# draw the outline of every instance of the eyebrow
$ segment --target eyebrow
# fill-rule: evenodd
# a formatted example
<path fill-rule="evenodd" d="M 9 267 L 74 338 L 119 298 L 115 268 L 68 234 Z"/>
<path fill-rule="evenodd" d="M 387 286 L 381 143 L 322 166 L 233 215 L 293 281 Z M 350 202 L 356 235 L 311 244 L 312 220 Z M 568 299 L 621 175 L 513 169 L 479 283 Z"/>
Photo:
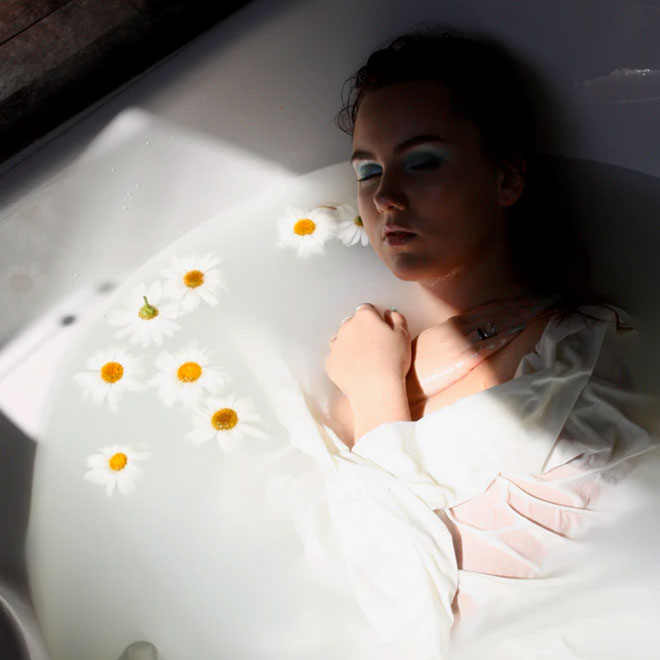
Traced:
<path fill-rule="evenodd" d="M 421 134 L 406 140 L 395 146 L 393 150 L 394 154 L 398 154 L 418 145 L 433 142 L 446 142 L 446 140 L 440 136 L 428 134 Z M 367 160 L 375 158 L 372 153 L 365 150 L 356 150 L 352 155 L 350 161 L 361 160 Z"/>

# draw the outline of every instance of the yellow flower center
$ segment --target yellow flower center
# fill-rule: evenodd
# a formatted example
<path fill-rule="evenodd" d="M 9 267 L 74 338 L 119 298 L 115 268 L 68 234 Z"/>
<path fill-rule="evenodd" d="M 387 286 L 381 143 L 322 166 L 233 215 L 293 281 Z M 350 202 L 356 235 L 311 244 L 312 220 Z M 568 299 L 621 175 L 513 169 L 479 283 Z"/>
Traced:
<path fill-rule="evenodd" d="M 225 431 L 234 428 L 238 422 L 238 416 L 235 410 L 228 408 L 224 408 L 215 412 L 212 417 L 211 422 L 214 428 L 219 431 Z"/>
<path fill-rule="evenodd" d="M 127 456 L 123 453 L 116 453 L 109 459 L 108 463 L 111 470 L 117 471 L 121 471 L 126 467 L 127 463 Z"/>
<path fill-rule="evenodd" d="M 183 278 L 184 283 L 187 287 L 192 288 L 196 288 L 200 286 L 204 283 L 204 272 L 197 270 L 191 270 L 186 273 Z"/>
<path fill-rule="evenodd" d="M 178 367 L 177 375 L 179 380 L 185 383 L 193 382 L 200 378 L 202 372 L 202 368 L 198 363 L 192 362 L 187 362 Z"/>
<path fill-rule="evenodd" d="M 159 315 L 159 310 L 148 302 L 147 297 L 143 296 L 145 303 L 138 312 L 139 317 L 144 320 L 150 320 L 154 318 Z"/>
<path fill-rule="evenodd" d="M 107 362 L 101 369 L 101 377 L 105 382 L 110 383 L 114 383 L 118 381 L 123 377 L 124 369 L 120 363 L 116 362 Z"/>
<path fill-rule="evenodd" d="M 316 228 L 316 224 L 312 220 L 308 218 L 304 218 L 297 221 L 294 225 L 294 233 L 300 236 L 310 235 L 314 232 Z"/>
<path fill-rule="evenodd" d="M 354 224 L 360 227 L 363 227 L 363 222 L 360 216 L 359 215 L 354 218 Z"/>

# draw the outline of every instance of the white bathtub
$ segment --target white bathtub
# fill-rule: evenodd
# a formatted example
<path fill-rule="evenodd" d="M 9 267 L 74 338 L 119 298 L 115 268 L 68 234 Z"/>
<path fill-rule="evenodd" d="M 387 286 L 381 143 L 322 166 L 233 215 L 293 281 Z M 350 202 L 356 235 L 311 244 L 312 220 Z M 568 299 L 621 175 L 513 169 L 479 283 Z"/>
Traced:
<path fill-rule="evenodd" d="M 307 2 L 254 2 L 53 135 L 6 163 L 0 188 L 3 204 L 0 219 L 0 341 L 0 407 L 17 428 L 14 437 L 0 442 L 23 460 L 24 477 L 16 487 L 29 491 L 33 440 L 37 451 L 52 431 L 42 412 L 48 404 L 62 355 L 79 345 L 104 304 L 105 291 L 124 282 L 135 269 L 204 220 L 255 196 L 276 194 L 300 176 L 347 158 L 350 142 L 333 125 L 341 84 L 376 46 L 422 21 L 431 20 L 498 38 L 535 69 L 548 88 L 539 98 L 541 148 L 566 172 L 569 189 L 581 209 L 597 281 L 637 317 L 644 350 L 638 357 L 638 378 L 642 385 L 656 390 L 660 353 L 655 337 L 660 327 L 655 290 L 660 280 L 658 214 L 660 196 L 660 3 L 560 0 L 552 3 L 505 1 L 392 2 L 315 0 Z M 47 647 L 55 660 L 115 660 L 127 644 L 142 637 L 139 620 L 133 630 L 79 628 L 76 608 L 93 596 L 93 584 L 87 594 L 44 594 L 46 581 L 29 576 L 31 595 L 25 585 L 7 590 L 7 614 L 20 622 L 33 658 L 45 657 Z M 21 548 L 12 543 L 4 554 L 0 578 L 25 574 Z M 27 510 L 19 511 L 6 531 L 21 537 L 28 527 Z M 69 618 L 51 610 L 54 601 L 72 609 Z M 43 637 L 27 609 L 32 596 Z M 162 638 L 152 640 L 157 646 L 178 648 Z M 0 488 L 3 504 L 16 498 Z M 61 319 L 74 315 L 76 322 L 62 326 Z"/>

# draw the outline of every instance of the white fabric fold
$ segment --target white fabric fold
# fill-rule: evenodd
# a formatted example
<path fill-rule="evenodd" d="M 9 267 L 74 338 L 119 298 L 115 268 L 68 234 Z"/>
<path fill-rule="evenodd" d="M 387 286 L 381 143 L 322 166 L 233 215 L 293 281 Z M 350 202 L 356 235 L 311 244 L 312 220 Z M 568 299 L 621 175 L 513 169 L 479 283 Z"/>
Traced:
<path fill-rule="evenodd" d="M 503 498 L 515 490 L 520 511 L 506 501 L 514 520 L 509 526 L 470 532 L 534 576 L 549 568 L 570 539 L 527 518 L 524 510 L 538 500 L 533 493 L 543 485 L 544 474 L 569 463 L 577 484 L 551 483 L 567 503 L 553 505 L 560 519 L 574 504 L 580 508 L 579 475 L 597 471 L 594 483 L 607 478 L 608 469 L 656 446 L 657 441 L 638 420 L 649 399 L 622 389 L 617 379 L 617 358 L 627 340 L 615 330 L 614 315 L 597 308 L 582 308 L 594 320 L 577 313 L 562 321 L 550 320 L 534 351 L 522 360 L 513 380 L 462 399 L 415 422 L 386 423 L 361 437 L 351 451 L 314 415 L 314 407 L 273 347 L 257 355 L 253 347 L 267 343 L 249 340 L 251 371 L 269 385 L 267 395 L 289 437 L 289 451 L 313 459 L 314 468 L 294 477 L 281 467 L 289 491 L 290 510 L 308 559 L 325 570 L 324 555 L 331 546 L 339 552 L 359 608 L 390 654 L 397 648 L 407 657 L 432 660 L 448 657 L 453 620 L 452 604 L 464 572 L 458 570 L 453 534 L 462 523 L 453 517 L 451 508 L 468 501 L 501 481 Z M 547 557 L 531 557 L 511 543 L 510 532 L 522 532 L 547 550 Z M 491 584 L 487 576 L 460 584 L 483 600 L 479 584 Z"/>
<path fill-rule="evenodd" d="M 453 621 L 452 605 L 458 583 L 458 571 L 451 533 L 441 519 L 403 482 L 371 461 L 352 454 L 333 432 L 318 422 L 311 410 L 313 406 L 275 350 L 256 351 L 255 346 L 267 346 L 269 342 L 252 338 L 248 343 L 250 369 L 261 381 L 271 383 L 266 393 L 288 436 L 291 447 L 272 454 L 270 461 L 262 457 L 264 472 L 269 475 L 271 492 L 283 491 L 296 528 L 303 542 L 306 558 L 324 572 L 332 570 L 327 554 L 337 547 L 358 605 L 383 647 L 383 658 L 409 657 L 418 660 L 436 660 L 447 657 Z M 313 468 L 294 469 L 292 452 L 313 459 Z"/>

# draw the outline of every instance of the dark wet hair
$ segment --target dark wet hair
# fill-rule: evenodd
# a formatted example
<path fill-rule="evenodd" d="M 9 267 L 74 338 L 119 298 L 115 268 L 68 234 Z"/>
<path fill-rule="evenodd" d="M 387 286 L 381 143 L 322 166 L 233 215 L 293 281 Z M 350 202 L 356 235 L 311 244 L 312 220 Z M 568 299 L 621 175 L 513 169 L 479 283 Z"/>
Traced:
<path fill-rule="evenodd" d="M 342 91 L 342 106 L 335 120 L 339 128 L 351 136 L 361 101 L 369 91 L 402 82 L 425 81 L 437 82 L 449 91 L 452 111 L 477 125 L 485 154 L 496 164 L 508 162 L 515 165 L 521 157 L 526 163 L 524 192 L 516 203 L 507 210 L 511 251 L 515 268 L 532 292 L 542 295 L 559 295 L 558 311 L 566 315 L 580 305 L 601 303 L 602 299 L 593 289 L 590 282 L 589 255 L 577 232 L 575 219 L 567 206 L 557 199 L 556 187 L 551 183 L 557 173 L 537 158 L 535 113 L 530 91 L 530 82 L 540 84 L 528 70 L 500 45 L 487 39 L 469 37 L 450 30 L 428 27 L 396 38 L 387 46 L 372 53 L 365 64 L 346 82 Z"/>
<path fill-rule="evenodd" d="M 426 30 L 398 37 L 386 47 L 376 51 L 369 57 L 367 62 L 344 86 L 344 104 L 337 117 L 338 127 L 351 135 L 358 110 L 365 93 L 399 82 L 436 81 L 450 91 L 452 108 L 457 114 L 475 123 L 479 128 L 483 147 L 486 154 L 495 159 L 508 158 L 519 155 L 530 159 L 534 152 L 534 117 L 526 90 L 514 61 L 498 46 L 484 40 L 471 39 L 449 31 L 438 32 Z"/>

